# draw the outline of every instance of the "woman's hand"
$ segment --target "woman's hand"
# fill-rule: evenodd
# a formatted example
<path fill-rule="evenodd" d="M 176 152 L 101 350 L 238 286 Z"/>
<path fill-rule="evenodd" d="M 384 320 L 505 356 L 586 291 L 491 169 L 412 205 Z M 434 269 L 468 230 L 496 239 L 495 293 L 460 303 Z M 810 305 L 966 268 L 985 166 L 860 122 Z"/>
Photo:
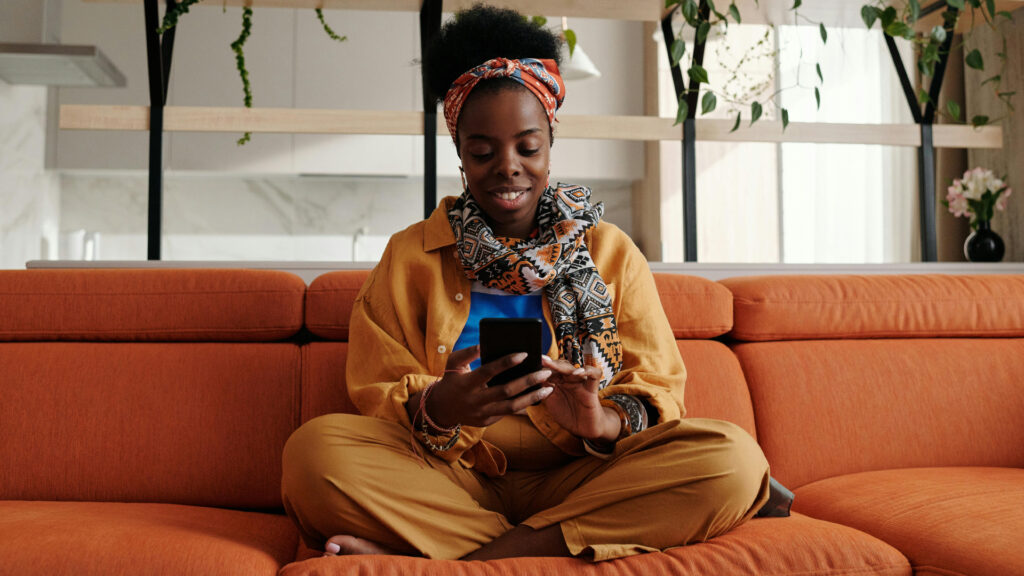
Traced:
<path fill-rule="evenodd" d="M 543 369 L 502 385 L 488 387 L 489 380 L 502 372 L 523 362 L 527 357 L 526 353 L 512 354 L 483 365 L 475 370 L 469 368 L 470 363 L 479 357 L 479 346 L 474 346 L 454 351 L 449 357 L 444 377 L 434 385 L 425 408 L 431 419 L 440 426 L 445 427 L 461 424 L 467 426 L 482 427 L 495 423 L 503 417 L 520 411 L 542 400 L 552 393 L 551 386 L 541 386 L 538 390 L 519 396 L 524 391 L 546 381 L 551 374 L 551 370 Z M 407 410 L 411 421 L 418 407 L 421 391 L 411 397 L 407 403 Z"/>
<path fill-rule="evenodd" d="M 551 371 L 551 376 L 547 378 L 547 383 L 554 386 L 554 392 L 544 400 L 544 405 L 558 424 L 575 435 L 586 439 L 611 442 L 617 438 L 621 430 L 621 423 L 615 411 L 600 404 L 598 390 L 602 374 L 599 368 L 592 366 L 577 368 L 565 359 L 554 360 L 545 355 L 542 360 L 542 365 Z"/>

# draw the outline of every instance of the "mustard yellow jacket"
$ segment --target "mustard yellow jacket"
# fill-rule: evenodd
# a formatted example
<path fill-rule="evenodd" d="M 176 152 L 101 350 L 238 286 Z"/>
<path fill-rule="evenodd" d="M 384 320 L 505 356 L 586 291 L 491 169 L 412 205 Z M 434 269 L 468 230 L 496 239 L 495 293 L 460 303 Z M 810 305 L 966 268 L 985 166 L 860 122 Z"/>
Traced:
<path fill-rule="evenodd" d="M 429 218 L 413 225 L 391 237 L 382 257 L 357 296 L 351 318 L 346 380 L 350 397 L 361 414 L 394 421 L 412 430 L 405 406 L 408 398 L 442 375 L 452 348 L 470 315 L 471 281 L 465 276 L 455 250 L 455 240 L 446 214 L 456 198 L 447 196 Z M 628 394 L 645 398 L 659 413 L 659 423 L 683 416 L 683 391 L 686 372 L 647 262 L 630 238 L 613 224 L 601 222 L 587 232 L 586 243 L 597 268 L 610 290 L 623 352 L 622 369 L 600 393 L 602 397 L 612 394 Z M 464 427 L 454 448 L 438 455 L 451 462 L 457 461 L 490 476 L 503 474 L 507 463 L 501 451 L 482 439 L 485 428 Z M 567 454 L 583 455 L 581 440 L 557 425 L 542 404 L 526 410 L 531 421 L 543 435 Z M 554 325 L 546 298 L 543 311 L 549 328 Z M 553 333 L 549 357 L 559 358 Z"/>

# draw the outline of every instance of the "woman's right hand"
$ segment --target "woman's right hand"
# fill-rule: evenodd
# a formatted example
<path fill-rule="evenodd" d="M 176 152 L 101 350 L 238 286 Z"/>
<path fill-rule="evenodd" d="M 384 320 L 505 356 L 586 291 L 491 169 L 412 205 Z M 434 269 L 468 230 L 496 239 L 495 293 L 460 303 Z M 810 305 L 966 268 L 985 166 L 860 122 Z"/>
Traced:
<path fill-rule="evenodd" d="M 461 424 L 466 426 L 481 427 L 491 425 L 507 415 L 518 412 L 542 400 L 552 393 L 553 387 L 543 385 L 551 374 L 551 370 L 545 368 L 502 385 L 492 386 L 487 385 L 491 378 L 523 362 L 528 357 L 526 353 L 511 354 L 472 370 L 468 367 L 479 355 L 479 345 L 454 351 L 449 357 L 444 377 L 433 386 L 425 409 L 431 419 L 440 426 L 445 427 Z M 518 396 L 524 391 L 539 384 L 543 386 L 530 393 Z M 414 405 L 418 408 L 418 393 Z M 410 397 L 410 405 L 414 399 Z"/>

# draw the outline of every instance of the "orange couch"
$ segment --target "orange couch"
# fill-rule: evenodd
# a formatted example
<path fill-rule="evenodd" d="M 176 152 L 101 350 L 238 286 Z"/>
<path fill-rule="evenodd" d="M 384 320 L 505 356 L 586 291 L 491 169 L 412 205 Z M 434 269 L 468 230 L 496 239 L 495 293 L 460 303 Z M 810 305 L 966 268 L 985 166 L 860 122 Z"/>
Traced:
<path fill-rule="evenodd" d="M 280 452 L 291 430 L 318 414 L 352 410 L 344 385 L 349 312 L 366 271 L 325 273 L 308 287 L 288 273 L 235 270 L 0 271 L 0 574 L 525 574 L 567 572 L 602 574 L 1024 574 L 1024 553 L 1018 544 L 1024 525 L 1024 276 L 790 276 L 735 278 L 716 283 L 692 276 L 660 274 L 655 277 L 688 370 L 687 415 L 728 419 L 756 435 L 773 466 L 773 475 L 797 493 L 792 517 L 756 519 L 707 543 L 595 565 L 573 559 L 521 558 L 479 564 L 390 557 L 320 558 L 302 546 L 290 521 L 280 510 Z"/>

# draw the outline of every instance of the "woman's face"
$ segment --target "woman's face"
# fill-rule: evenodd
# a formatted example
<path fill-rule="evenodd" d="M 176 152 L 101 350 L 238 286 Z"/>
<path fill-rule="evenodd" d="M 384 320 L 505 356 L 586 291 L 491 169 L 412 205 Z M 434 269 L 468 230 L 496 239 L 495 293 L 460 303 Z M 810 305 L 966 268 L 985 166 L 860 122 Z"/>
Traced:
<path fill-rule="evenodd" d="M 548 183 L 550 150 L 550 129 L 545 111 L 537 98 L 526 89 L 504 88 L 496 92 L 481 92 L 471 95 L 465 104 L 458 121 L 459 150 L 466 179 L 471 194 L 483 211 L 495 235 L 526 239 L 535 226 L 538 201 Z"/>

